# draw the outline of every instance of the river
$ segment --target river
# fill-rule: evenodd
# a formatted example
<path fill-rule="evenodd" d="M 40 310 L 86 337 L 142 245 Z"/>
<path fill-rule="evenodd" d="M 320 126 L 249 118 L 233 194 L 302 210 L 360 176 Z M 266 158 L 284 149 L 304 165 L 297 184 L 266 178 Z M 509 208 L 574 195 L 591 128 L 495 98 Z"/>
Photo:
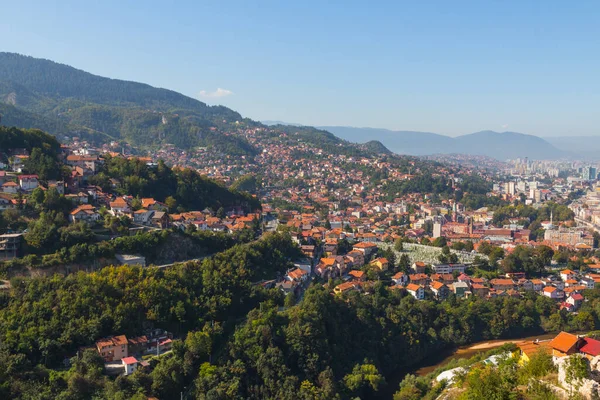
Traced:
<path fill-rule="evenodd" d="M 487 351 L 501 346 L 506 343 L 516 343 L 524 341 L 543 340 L 548 340 L 555 337 L 558 333 L 543 333 L 538 335 L 519 338 L 492 340 L 481 341 L 464 346 L 439 352 L 437 356 L 430 357 L 416 367 L 400 371 L 388 380 L 388 385 L 379 393 L 381 397 L 377 397 L 391 399 L 393 395 L 398 389 L 400 383 L 407 374 L 413 374 L 419 376 L 425 376 L 455 359 L 465 359 L 470 358 L 478 353 Z"/>
<path fill-rule="evenodd" d="M 455 359 L 465 359 L 470 358 L 478 353 L 487 351 L 501 346 L 507 343 L 518 343 L 524 341 L 532 341 L 537 339 L 542 340 L 547 340 L 555 337 L 557 333 L 545 333 L 543 334 L 514 339 L 507 339 L 491 340 L 474 343 L 470 345 L 457 348 L 441 353 L 438 357 L 432 358 L 427 362 L 422 364 L 419 368 L 412 371 L 410 373 L 420 376 L 424 376 L 445 365 Z"/>

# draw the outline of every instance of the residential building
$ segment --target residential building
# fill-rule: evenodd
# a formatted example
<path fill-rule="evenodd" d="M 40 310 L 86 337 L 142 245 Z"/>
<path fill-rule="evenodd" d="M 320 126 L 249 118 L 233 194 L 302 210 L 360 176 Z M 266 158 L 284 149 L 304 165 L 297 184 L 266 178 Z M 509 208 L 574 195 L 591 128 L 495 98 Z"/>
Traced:
<path fill-rule="evenodd" d="M 133 373 L 137 370 L 138 364 L 138 360 L 134 357 L 130 356 L 122 359 L 121 360 L 124 367 L 124 375 L 129 375 Z"/>
<path fill-rule="evenodd" d="M 434 281 L 430 283 L 430 289 L 433 293 L 435 297 L 441 300 L 445 299 L 448 297 L 450 290 L 447 285 L 441 282 L 437 281 Z"/>
<path fill-rule="evenodd" d="M 370 262 L 370 265 L 377 267 L 378 269 L 382 271 L 386 271 L 389 267 L 389 261 L 385 258 L 378 258 Z"/>
<path fill-rule="evenodd" d="M 457 297 L 465 297 L 467 292 L 469 291 L 469 287 L 467 283 L 465 282 L 454 282 L 452 285 L 452 290 Z"/>
<path fill-rule="evenodd" d="M 466 266 L 463 264 L 434 264 L 432 265 L 432 269 L 435 273 L 444 274 L 451 274 L 455 272 L 456 271 L 459 273 L 464 273 Z"/>
<path fill-rule="evenodd" d="M 108 362 L 121 360 L 124 358 L 128 357 L 128 341 L 125 335 L 120 335 L 118 336 L 110 337 L 98 340 L 96 343 L 96 347 L 98 352 L 103 359 Z"/>
<path fill-rule="evenodd" d="M 552 299 L 560 299 L 564 298 L 564 292 L 560 289 L 556 287 L 552 286 L 546 286 L 542 291 L 542 295 L 543 295 Z"/>
<path fill-rule="evenodd" d="M 552 350 L 552 355 L 555 357 L 563 357 L 571 355 L 577 353 L 579 348 L 581 344 L 581 339 L 576 335 L 571 334 L 566 332 L 560 332 L 549 344 L 549 346 Z"/>
<path fill-rule="evenodd" d="M 94 206 L 87 204 L 89 205 L 82 205 L 70 212 L 69 217 L 69 221 L 72 223 L 81 222 L 85 222 L 89 224 L 98 221 L 101 217 Z"/>
<path fill-rule="evenodd" d="M 398 272 L 392 276 L 392 280 L 398 285 L 400 285 L 404 286 L 408 283 L 409 279 L 408 275 L 403 272 Z"/>
<path fill-rule="evenodd" d="M 406 287 L 406 289 L 410 295 L 411 294 L 415 299 L 419 300 L 423 300 L 424 298 L 424 290 L 422 286 L 411 283 L 409 283 Z"/>

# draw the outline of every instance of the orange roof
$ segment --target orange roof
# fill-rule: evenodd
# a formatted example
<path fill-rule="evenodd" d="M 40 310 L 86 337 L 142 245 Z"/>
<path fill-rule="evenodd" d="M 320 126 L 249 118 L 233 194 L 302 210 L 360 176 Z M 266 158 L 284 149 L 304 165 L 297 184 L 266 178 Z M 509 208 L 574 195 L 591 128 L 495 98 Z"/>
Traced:
<path fill-rule="evenodd" d="M 308 272 L 299 268 L 289 272 L 288 275 L 290 278 L 295 279 L 299 279 L 303 276 L 307 274 L 308 274 Z"/>
<path fill-rule="evenodd" d="M 91 211 L 94 210 L 94 206 L 90 205 L 82 205 L 71 211 L 70 215 L 75 215 L 81 211 L 85 211 L 87 210 Z"/>
<path fill-rule="evenodd" d="M 529 357 L 530 357 L 537 352 L 541 350 L 546 352 L 548 349 L 549 342 L 524 341 L 525 342 L 517 343 L 517 345 L 522 352 Z"/>
<path fill-rule="evenodd" d="M 570 350 L 576 345 L 579 340 L 578 336 L 565 332 L 561 332 L 548 344 L 552 348 L 558 350 L 564 353 L 566 353 Z"/>
<path fill-rule="evenodd" d="M 373 243 L 367 242 L 360 242 L 356 244 L 352 247 L 359 248 L 370 248 L 377 247 L 377 245 Z"/>
<path fill-rule="evenodd" d="M 412 291 L 416 291 L 420 288 L 422 287 L 420 285 L 412 284 L 408 284 L 406 287 L 406 289 Z"/>
<path fill-rule="evenodd" d="M 438 290 L 444 286 L 445 286 L 445 284 L 441 282 L 437 281 L 433 281 L 430 285 L 431 288 Z"/>
<path fill-rule="evenodd" d="M 390 262 L 385 258 L 381 257 L 383 258 L 379 258 L 372 261 L 371 263 L 375 263 L 379 262 L 383 264 L 386 264 Z"/>
<path fill-rule="evenodd" d="M 356 287 L 354 282 L 346 282 L 336 286 L 336 289 L 342 292 L 352 289 L 353 289 Z"/>
<path fill-rule="evenodd" d="M 145 208 L 146 208 L 150 206 L 155 204 L 156 202 L 157 201 L 152 198 L 143 198 L 141 199 L 142 207 Z"/>
<path fill-rule="evenodd" d="M 356 278 L 362 278 L 364 276 L 364 272 L 359 270 L 352 270 L 348 272 L 348 274 Z"/>

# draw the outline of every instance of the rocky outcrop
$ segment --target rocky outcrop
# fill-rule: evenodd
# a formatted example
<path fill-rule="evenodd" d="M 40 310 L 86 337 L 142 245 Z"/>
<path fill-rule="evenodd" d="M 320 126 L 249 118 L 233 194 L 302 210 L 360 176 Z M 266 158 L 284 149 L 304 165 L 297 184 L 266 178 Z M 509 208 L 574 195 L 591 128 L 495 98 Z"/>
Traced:
<path fill-rule="evenodd" d="M 585 399 L 594 399 L 600 397 L 600 384 L 598 383 L 596 375 L 590 370 L 588 376 L 589 377 L 573 379 L 568 383 L 567 373 L 568 363 L 571 357 L 580 357 L 589 364 L 587 358 L 577 355 L 567 357 L 557 358 L 555 362 L 558 368 L 558 383 L 571 393 L 579 392 Z M 598 364 L 598 360 L 592 365 L 597 366 Z"/>

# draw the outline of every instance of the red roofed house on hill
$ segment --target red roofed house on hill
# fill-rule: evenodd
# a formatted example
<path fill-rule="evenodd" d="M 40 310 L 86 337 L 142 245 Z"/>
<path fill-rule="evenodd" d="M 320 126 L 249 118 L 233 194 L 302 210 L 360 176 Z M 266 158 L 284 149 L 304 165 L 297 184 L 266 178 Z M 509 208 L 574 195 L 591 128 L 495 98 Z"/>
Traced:
<path fill-rule="evenodd" d="M 138 360 L 134 357 L 128 356 L 130 357 L 126 357 L 121 360 L 125 370 L 124 375 L 129 375 L 133 373 L 134 373 L 137 368 L 138 362 Z"/>

